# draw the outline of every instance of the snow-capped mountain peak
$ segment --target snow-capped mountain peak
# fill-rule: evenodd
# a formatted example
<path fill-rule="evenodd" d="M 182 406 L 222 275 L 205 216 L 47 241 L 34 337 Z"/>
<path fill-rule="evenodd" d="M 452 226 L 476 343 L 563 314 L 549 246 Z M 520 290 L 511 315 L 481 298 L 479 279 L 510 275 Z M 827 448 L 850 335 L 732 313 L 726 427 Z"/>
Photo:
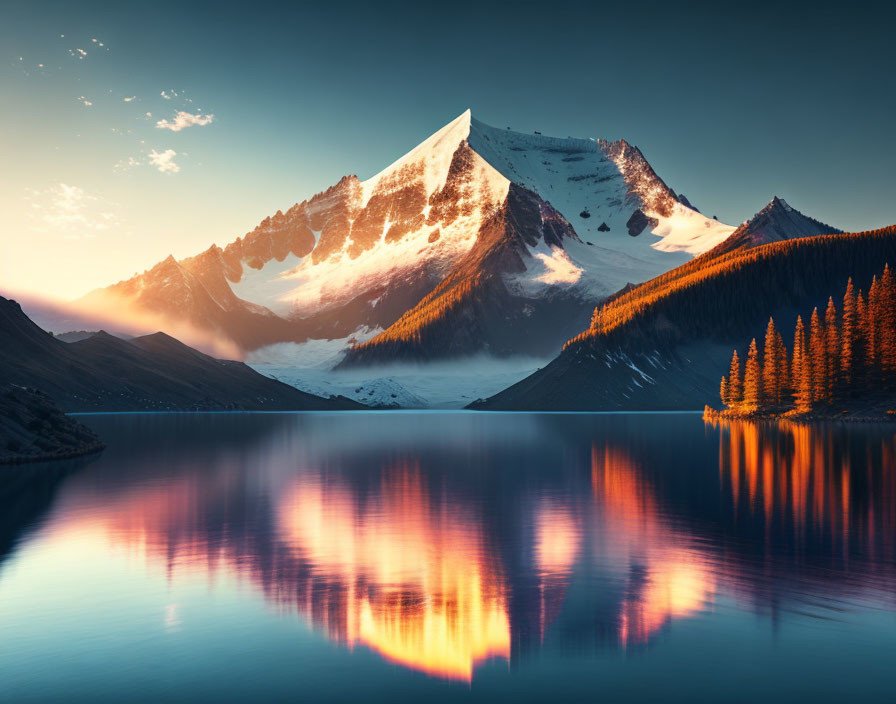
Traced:
<path fill-rule="evenodd" d="M 457 117 L 390 165 L 370 178 L 362 182 L 363 196 L 362 201 L 365 206 L 377 188 L 387 187 L 391 183 L 402 180 L 400 175 L 409 173 L 422 174 L 422 186 L 428 196 L 445 183 L 454 154 L 459 144 L 468 137 L 472 118 L 470 108 Z"/>
<path fill-rule="evenodd" d="M 467 110 L 383 170 L 364 181 L 349 175 L 327 190 L 263 220 L 255 230 L 227 245 L 179 262 L 194 300 L 212 301 L 230 314 L 271 317 L 272 312 L 292 326 L 295 337 L 348 337 L 359 327 L 388 329 L 426 301 L 457 307 L 461 289 L 467 293 L 496 275 L 521 311 L 540 309 L 526 302 L 560 294 L 573 297 L 585 309 L 627 284 L 647 280 L 718 244 L 734 229 L 693 211 L 659 178 L 638 149 L 627 142 L 531 135 L 488 126 Z M 170 301 L 161 293 L 140 296 L 159 312 L 190 317 L 189 303 Z M 141 284 L 151 285 L 158 277 L 141 277 Z M 117 289 L 132 292 L 135 288 L 124 281 Z M 265 322 L 266 340 L 275 334 Z"/>

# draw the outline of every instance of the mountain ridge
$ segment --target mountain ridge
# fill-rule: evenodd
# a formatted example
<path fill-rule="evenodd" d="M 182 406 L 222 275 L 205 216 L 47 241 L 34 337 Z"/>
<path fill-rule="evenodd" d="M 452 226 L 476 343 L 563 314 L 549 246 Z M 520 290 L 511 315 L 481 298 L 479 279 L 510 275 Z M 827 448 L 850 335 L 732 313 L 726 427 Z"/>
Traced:
<path fill-rule="evenodd" d="M 842 234 L 843 231 L 814 219 L 791 207 L 787 202 L 775 195 L 769 203 L 751 218 L 735 229 L 729 237 L 710 251 L 710 255 L 719 255 L 740 248 L 752 247 L 767 243 L 800 237 L 828 234 Z"/>

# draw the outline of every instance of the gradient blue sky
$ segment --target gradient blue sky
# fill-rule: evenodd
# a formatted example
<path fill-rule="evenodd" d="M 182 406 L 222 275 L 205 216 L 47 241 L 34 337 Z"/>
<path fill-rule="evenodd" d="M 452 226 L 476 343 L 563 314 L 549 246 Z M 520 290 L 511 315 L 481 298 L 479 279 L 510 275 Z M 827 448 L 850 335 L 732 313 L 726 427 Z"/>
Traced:
<path fill-rule="evenodd" d="M 707 213 L 734 225 L 749 217 L 776 194 L 813 217 L 847 229 L 866 229 L 896 222 L 896 44 L 890 34 L 894 18 L 876 3 L 761 5 L 662 3 L 338 3 L 283 6 L 264 2 L 241 3 L 10 2 L 0 2 L 0 236 L 0 288 L 70 297 L 141 271 L 167 255 L 186 256 L 242 235 L 267 215 L 312 195 L 350 172 L 368 178 L 468 107 L 485 123 L 562 136 L 625 138 L 640 147 L 662 178 Z M 210 124 L 173 131 L 155 125 L 180 111 L 215 117 Z M 169 150 L 180 171 L 161 171 L 149 156 Z"/>

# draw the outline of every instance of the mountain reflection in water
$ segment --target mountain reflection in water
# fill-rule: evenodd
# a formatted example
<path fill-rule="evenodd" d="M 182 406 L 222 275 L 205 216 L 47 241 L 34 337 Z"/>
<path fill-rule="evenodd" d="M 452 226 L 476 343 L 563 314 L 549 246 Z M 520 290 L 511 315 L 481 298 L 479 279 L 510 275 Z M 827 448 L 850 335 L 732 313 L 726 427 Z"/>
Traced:
<path fill-rule="evenodd" d="M 775 623 L 789 615 L 829 618 L 856 603 L 896 612 L 896 439 L 892 428 L 722 422 L 705 426 L 696 417 L 506 416 L 380 414 L 371 416 L 296 416 L 94 417 L 89 421 L 113 441 L 104 456 L 65 480 L 43 520 L 43 541 L 66 543 L 67 537 L 110 546 L 109 551 L 174 583 L 188 575 L 207 575 L 211 582 L 230 577 L 259 591 L 270 606 L 285 614 L 293 611 L 316 631 L 347 648 L 363 647 L 400 666 L 441 678 L 471 681 L 479 664 L 493 659 L 521 668 L 541 651 L 572 652 L 643 648 L 675 622 L 711 613 L 721 599 Z"/>

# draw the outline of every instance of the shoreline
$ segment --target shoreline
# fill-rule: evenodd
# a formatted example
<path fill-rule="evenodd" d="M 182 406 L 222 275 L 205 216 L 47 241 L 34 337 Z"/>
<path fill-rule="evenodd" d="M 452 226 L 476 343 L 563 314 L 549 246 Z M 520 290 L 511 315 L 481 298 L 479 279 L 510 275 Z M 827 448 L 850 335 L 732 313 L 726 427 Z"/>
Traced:
<path fill-rule="evenodd" d="M 885 411 L 880 415 L 855 414 L 849 411 L 843 411 L 831 414 L 812 412 L 801 414 L 797 414 L 791 411 L 783 414 L 735 411 L 729 409 L 720 411 L 707 405 L 703 410 L 703 420 L 736 420 L 805 422 L 803 423 L 822 422 L 869 423 L 896 423 L 896 411 Z"/>
<path fill-rule="evenodd" d="M 98 453 L 106 449 L 106 443 L 99 441 L 79 448 L 51 453 L 36 454 L 30 455 L 22 455 L 0 456 L 0 466 L 9 465 L 17 465 L 73 459 L 84 456 Z"/>

